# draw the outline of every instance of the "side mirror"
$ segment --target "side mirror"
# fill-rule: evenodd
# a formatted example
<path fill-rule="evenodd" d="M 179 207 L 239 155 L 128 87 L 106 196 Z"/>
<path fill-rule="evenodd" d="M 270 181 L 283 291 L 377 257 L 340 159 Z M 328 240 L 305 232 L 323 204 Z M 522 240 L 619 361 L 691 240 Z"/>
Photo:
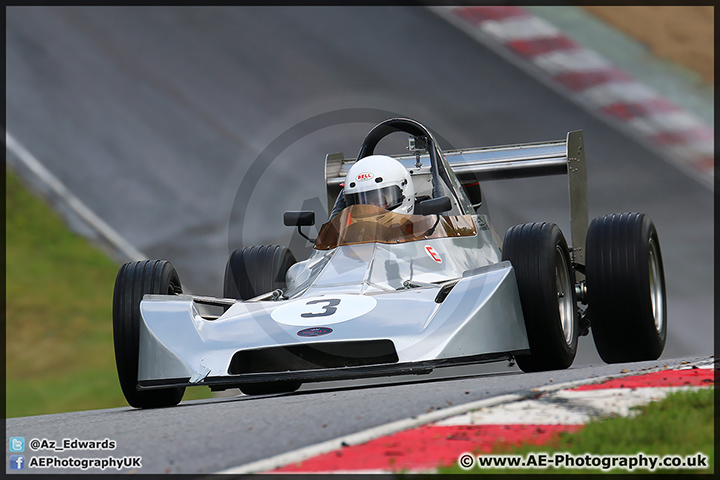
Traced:
<path fill-rule="evenodd" d="M 314 244 L 317 239 L 312 239 L 302 232 L 301 227 L 304 226 L 311 226 L 315 224 L 315 215 L 314 211 L 291 211 L 283 213 L 284 226 L 297 226 L 298 234 L 310 242 Z"/>
<path fill-rule="evenodd" d="M 452 205 L 449 197 L 444 196 L 442 197 L 425 200 L 420 202 L 418 206 L 419 211 L 418 213 L 422 215 L 440 214 L 452 210 Z"/>
<path fill-rule="evenodd" d="M 288 211 L 290 212 L 285 212 L 283 218 L 285 226 L 311 226 L 315 224 L 315 211 Z"/>

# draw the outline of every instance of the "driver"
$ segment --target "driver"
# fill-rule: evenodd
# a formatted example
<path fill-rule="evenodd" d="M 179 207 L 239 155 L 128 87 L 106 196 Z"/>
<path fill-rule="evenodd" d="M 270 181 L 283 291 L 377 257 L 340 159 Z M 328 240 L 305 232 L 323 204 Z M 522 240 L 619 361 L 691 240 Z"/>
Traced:
<path fill-rule="evenodd" d="M 359 160 L 350 168 L 346 177 L 343 189 L 340 193 L 331 213 L 330 219 L 334 218 L 341 211 L 348 206 L 360 204 L 372 204 L 396 213 L 407 214 L 413 214 L 415 201 L 415 191 L 411 175 L 401 163 L 391 157 L 383 155 L 372 155 Z"/>

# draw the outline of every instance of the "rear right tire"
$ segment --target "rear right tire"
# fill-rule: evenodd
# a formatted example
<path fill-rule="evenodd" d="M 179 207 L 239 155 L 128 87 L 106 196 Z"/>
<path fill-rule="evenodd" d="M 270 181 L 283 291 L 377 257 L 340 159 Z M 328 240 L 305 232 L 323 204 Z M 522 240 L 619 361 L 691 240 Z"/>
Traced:
<path fill-rule="evenodd" d="M 238 387 L 244 395 L 261 395 L 285 393 L 290 393 L 299 389 L 302 383 L 298 381 L 285 381 L 283 382 L 276 382 L 258 383 L 244 384 Z"/>

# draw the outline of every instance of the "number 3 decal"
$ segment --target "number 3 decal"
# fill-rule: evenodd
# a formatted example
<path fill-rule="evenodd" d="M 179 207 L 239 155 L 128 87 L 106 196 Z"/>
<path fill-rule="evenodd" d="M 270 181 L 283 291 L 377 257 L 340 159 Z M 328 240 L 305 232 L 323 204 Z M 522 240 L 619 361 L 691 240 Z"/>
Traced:
<path fill-rule="evenodd" d="M 271 315 L 274 321 L 284 325 L 304 327 L 323 327 L 348 321 L 364 315 L 373 310 L 377 304 L 377 300 L 372 296 L 352 294 L 339 294 L 332 297 L 317 297 L 278 302 L 278 306 L 272 310 Z"/>
<path fill-rule="evenodd" d="M 337 310 L 337 305 L 339 305 L 341 301 L 340 299 L 320 299 L 307 302 L 306 305 L 310 305 L 324 303 L 328 303 L 322 306 L 324 312 L 316 313 L 302 313 L 300 317 L 306 318 L 321 317 L 330 316 L 334 314 Z"/>

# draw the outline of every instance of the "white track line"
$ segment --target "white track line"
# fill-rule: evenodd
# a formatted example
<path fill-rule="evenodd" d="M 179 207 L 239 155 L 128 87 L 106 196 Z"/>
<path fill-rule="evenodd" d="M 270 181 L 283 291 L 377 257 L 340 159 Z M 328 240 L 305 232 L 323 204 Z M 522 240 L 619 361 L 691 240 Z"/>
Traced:
<path fill-rule="evenodd" d="M 614 66 L 604 58 L 595 52 L 583 50 L 573 50 L 569 51 L 553 51 L 533 57 L 532 62 L 539 67 L 551 75 L 555 75 L 567 72 L 589 72 L 609 69 Z"/>
<path fill-rule="evenodd" d="M 139 251 L 99 217 L 85 204 L 76 196 L 36 158 L 6 130 L 6 148 L 18 158 L 33 174 L 56 194 L 68 207 L 105 240 L 129 260 L 136 260 L 147 259 L 146 255 Z"/>
<path fill-rule="evenodd" d="M 513 18 L 502 20 L 491 20 L 483 22 L 480 27 L 487 34 L 503 42 L 518 40 L 531 40 L 557 36 L 561 34 L 560 30 L 548 23 L 536 17 L 523 17 L 521 18 Z"/>

